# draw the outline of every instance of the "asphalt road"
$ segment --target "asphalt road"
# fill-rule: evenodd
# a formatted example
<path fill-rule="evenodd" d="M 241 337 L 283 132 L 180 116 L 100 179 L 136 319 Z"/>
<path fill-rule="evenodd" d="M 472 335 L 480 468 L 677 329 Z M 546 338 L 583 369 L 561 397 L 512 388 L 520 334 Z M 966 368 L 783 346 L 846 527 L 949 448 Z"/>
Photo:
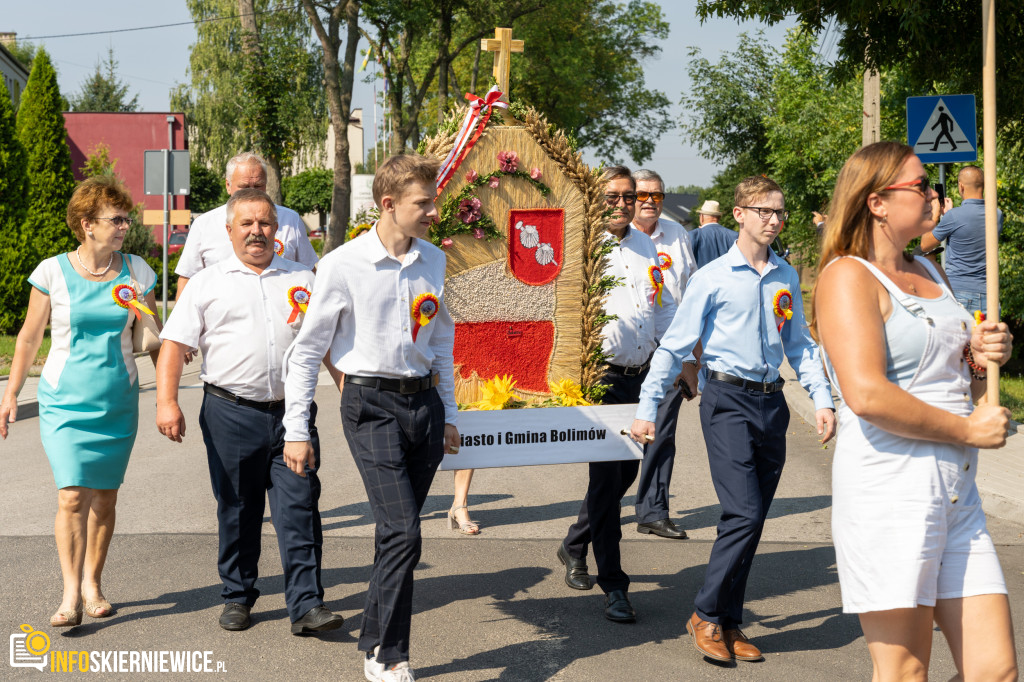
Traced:
<path fill-rule="evenodd" d="M 600 591 L 578 592 L 566 588 L 554 551 L 577 510 L 587 482 L 585 464 L 478 470 L 470 496 L 472 515 L 484 528 L 481 537 L 460 537 L 447 529 L 443 516 L 451 502 L 451 473 L 438 474 L 424 510 L 424 552 L 417 574 L 412 637 L 412 663 L 420 680 L 837 680 L 870 679 L 871 665 L 856 617 L 842 614 L 829 524 L 831 448 L 823 450 L 810 427 L 794 415 L 788 436 L 789 458 L 748 586 L 745 632 L 767 653 L 764 663 L 711 664 L 695 652 L 685 627 L 713 540 L 718 513 L 694 402 L 682 408 L 671 510 L 693 539 L 681 542 L 636 534 L 629 492 L 623 511 L 623 563 L 633 580 L 630 595 L 640 617 L 634 626 L 604 621 Z M 327 605 L 347 618 L 343 629 L 316 639 L 289 635 L 277 546 L 268 513 L 261 563 L 261 598 L 254 609 L 255 625 L 246 632 L 228 633 L 217 627 L 220 587 L 216 571 L 216 517 L 197 417 L 202 390 L 194 386 L 181 390 L 189 427 L 184 444 L 173 444 L 155 432 L 153 390 L 143 391 L 140 435 L 119 499 L 117 529 L 104 575 L 104 591 L 118 609 L 116 616 L 64 631 L 46 624 L 60 600 L 60 574 L 52 533 L 56 496 L 34 417 L 20 420 L 0 449 L 4 493 L 0 498 L 0 623 L 10 637 L 25 623 L 50 635 L 52 659 L 76 651 L 100 652 L 90 660 L 95 668 L 106 651 L 208 651 L 211 668 L 223 664 L 223 680 L 362 680 L 362 662 L 355 646 L 364 591 L 373 558 L 373 527 L 365 494 L 341 433 L 336 388 L 322 385 L 318 393 L 323 450 L 321 506 L 325 533 L 323 573 Z M 992 517 L 989 525 L 1001 555 L 1017 620 L 1017 650 L 1024 652 L 1024 526 Z M 938 631 L 930 676 L 946 680 L 956 671 Z M 0 663 L 0 677 L 31 679 L 41 673 Z M 167 675 L 100 672 L 100 679 L 150 679 Z"/>

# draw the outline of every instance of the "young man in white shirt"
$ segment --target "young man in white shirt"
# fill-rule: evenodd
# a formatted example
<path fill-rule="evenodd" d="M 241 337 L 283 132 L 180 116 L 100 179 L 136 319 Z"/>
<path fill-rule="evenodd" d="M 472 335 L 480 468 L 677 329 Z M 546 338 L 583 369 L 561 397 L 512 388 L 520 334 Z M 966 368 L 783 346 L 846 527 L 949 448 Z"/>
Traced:
<path fill-rule="evenodd" d="M 364 674 L 369 681 L 410 682 L 409 643 L 412 609 L 413 573 L 421 552 L 420 512 L 444 452 L 457 453 L 459 444 L 454 393 L 454 324 L 444 303 L 446 255 L 424 239 L 437 212 L 435 207 L 437 160 L 410 154 L 391 157 L 377 171 L 372 191 L 381 216 L 374 229 L 331 252 L 321 261 L 306 322 L 287 355 L 285 458 L 297 472 L 314 456 L 306 426 L 308 408 L 316 387 L 319 361 L 329 352 L 334 369 L 345 375 L 341 404 L 342 423 L 349 448 L 360 471 L 376 523 L 374 567 L 368 587 L 358 648 L 365 653 Z"/>
<path fill-rule="evenodd" d="M 265 496 L 269 498 L 284 571 L 285 593 L 293 634 L 309 634 L 339 628 L 344 620 L 324 607 L 320 576 L 322 537 L 319 509 L 319 446 L 315 426 L 311 426 L 312 455 L 298 476 L 284 462 L 284 406 L 283 357 L 300 326 L 314 276 L 306 266 L 276 256 L 273 247 L 277 226 L 275 208 L 269 196 L 257 189 L 237 190 L 226 206 L 227 228 L 233 255 L 201 271 L 178 301 L 161 334 L 163 343 L 157 368 L 157 426 L 163 435 L 179 443 L 185 435 L 185 420 L 178 403 L 178 387 L 187 351 L 198 346 L 203 352 L 204 399 L 199 421 L 207 451 L 212 485 L 218 504 L 219 549 L 218 564 L 225 605 L 218 624 L 226 630 L 245 630 L 251 625 L 250 611 L 261 592 L 256 588 Z"/>
<path fill-rule="evenodd" d="M 671 323 L 676 306 L 671 294 L 661 284 L 662 275 L 655 245 L 647 235 L 631 226 L 636 200 L 636 185 L 628 168 L 611 166 L 604 169 L 606 207 L 612 212 L 607 221 L 608 238 L 615 241 L 604 274 L 621 280 L 620 285 L 611 289 L 605 304 L 606 313 L 615 317 L 604 328 L 603 352 L 609 356 L 608 369 L 601 382 L 609 387 L 601 400 L 605 404 L 626 404 L 636 402 L 658 340 Z M 585 560 L 588 545 L 592 543 L 598 571 L 596 582 L 606 594 L 605 617 L 614 622 L 635 623 L 636 614 L 628 598 L 629 577 L 621 568 L 619 545 L 621 539 L 620 510 L 621 499 L 637 476 L 639 460 L 590 462 L 588 487 L 576 522 L 572 524 L 557 553 L 558 560 L 565 566 L 565 582 L 571 589 L 588 590 L 592 588 Z"/>

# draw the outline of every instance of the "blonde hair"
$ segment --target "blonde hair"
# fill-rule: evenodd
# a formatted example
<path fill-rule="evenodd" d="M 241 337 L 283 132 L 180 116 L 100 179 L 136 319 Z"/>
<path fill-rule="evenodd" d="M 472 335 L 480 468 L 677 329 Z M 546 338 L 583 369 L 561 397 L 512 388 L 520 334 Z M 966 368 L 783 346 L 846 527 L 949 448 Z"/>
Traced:
<path fill-rule="evenodd" d="M 384 196 L 390 196 L 396 200 L 400 199 L 404 194 L 410 183 L 435 183 L 440 163 L 439 159 L 413 154 L 402 154 L 390 157 L 378 168 L 373 181 L 372 190 L 374 201 L 378 207 L 382 209 L 381 202 Z"/>
<path fill-rule="evenodd" d="M 819 277 L 824 268 L 836 258 L 843 256 L 854 256 L 866 259 L 871 251 L 873 218 L 866 202 L 869 196 L 882 191 L 896 180 L 906 160 L 914 154 L 913 149 L 905 144 L 894 142 L 878 142 L 861 148 L 848 159 L 838 175 L 823 233 L 820 259 L 818 269 Z M 817 282 L 812 295 L 812 310 L 808 325 L 812 336 L 817 342 L 816 316 L 814 308 L 817 291 Z"/>
<path fill-rule="evenodd" d="M 83 219 L 92 220 L 103 217 L 98 214 L 107 206 L 129 212 L 133 209 L 134 205 L 130 194 L 123 184 L 115 177 L 103 175 L 86 179 L 76 187 L 69 202 L 66 215 L 66 223 L 80 242 L 84 242 L 86 234 L 82 224 Z"/>
<path fill-rule="evenodd" d="M 767 177 L 762 175 L 746 177 L 739 182 L 734 191 L 734 206 L 740 206 L 748 203 L 752 200 L 763 198 L 769 194 L 775 192 L 783 194 L 782 188 L 774 181 Z"/>

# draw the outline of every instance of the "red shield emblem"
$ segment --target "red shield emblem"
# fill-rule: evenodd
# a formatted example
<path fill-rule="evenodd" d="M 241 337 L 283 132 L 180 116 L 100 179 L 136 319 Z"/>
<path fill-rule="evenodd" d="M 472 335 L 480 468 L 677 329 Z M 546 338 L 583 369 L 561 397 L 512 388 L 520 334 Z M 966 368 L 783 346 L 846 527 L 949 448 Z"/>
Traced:
<path fill-rule="evenodd" d="M 560 273 L 563 257 L 564 209 L 514 209 L 509 211 L 509 264 L 512 274 L 519 280 L 530 285 L 539 286 L 552 282 Z"/>

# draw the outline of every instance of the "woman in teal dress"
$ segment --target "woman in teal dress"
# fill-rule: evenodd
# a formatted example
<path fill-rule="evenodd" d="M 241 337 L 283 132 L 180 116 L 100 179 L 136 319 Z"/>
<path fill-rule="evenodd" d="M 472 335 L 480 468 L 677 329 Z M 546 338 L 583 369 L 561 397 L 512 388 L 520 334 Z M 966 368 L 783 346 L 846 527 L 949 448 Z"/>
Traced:
<path fill-rule="evenodd" d="M 140 256 L 123 256 L 119 251 L 130 225 L 131 197 L 119 182 L 110 177 L 88 179 L 77 187 L 68 206 L 67 223 L 81 243 L 76 251 L 45 259 L 28 278 L 32 286 L 26 320 L 18 336 L 8 386 L 0 406 L 0 436 L 6 439 L 9 422 L 15 422 L 18 396 L 49 321 L 52 344 L 37 387 L 41 439 L 59 492 L 55 532 L 64 585 L 63 600 L 50 622 L 55 627 L 79 625 L 83 611 L 95 619 L 112 615 L 113 609 L 102 593 L 101 576 L 114 527 L 117 495 L 137 433 L 139 384 L 132 346 L 132 321 L 147 313 L 139 308 L 154 309 L 155 274 Z M 131 258 L 135 281 L 131 278 L 127 258 Z"/>

